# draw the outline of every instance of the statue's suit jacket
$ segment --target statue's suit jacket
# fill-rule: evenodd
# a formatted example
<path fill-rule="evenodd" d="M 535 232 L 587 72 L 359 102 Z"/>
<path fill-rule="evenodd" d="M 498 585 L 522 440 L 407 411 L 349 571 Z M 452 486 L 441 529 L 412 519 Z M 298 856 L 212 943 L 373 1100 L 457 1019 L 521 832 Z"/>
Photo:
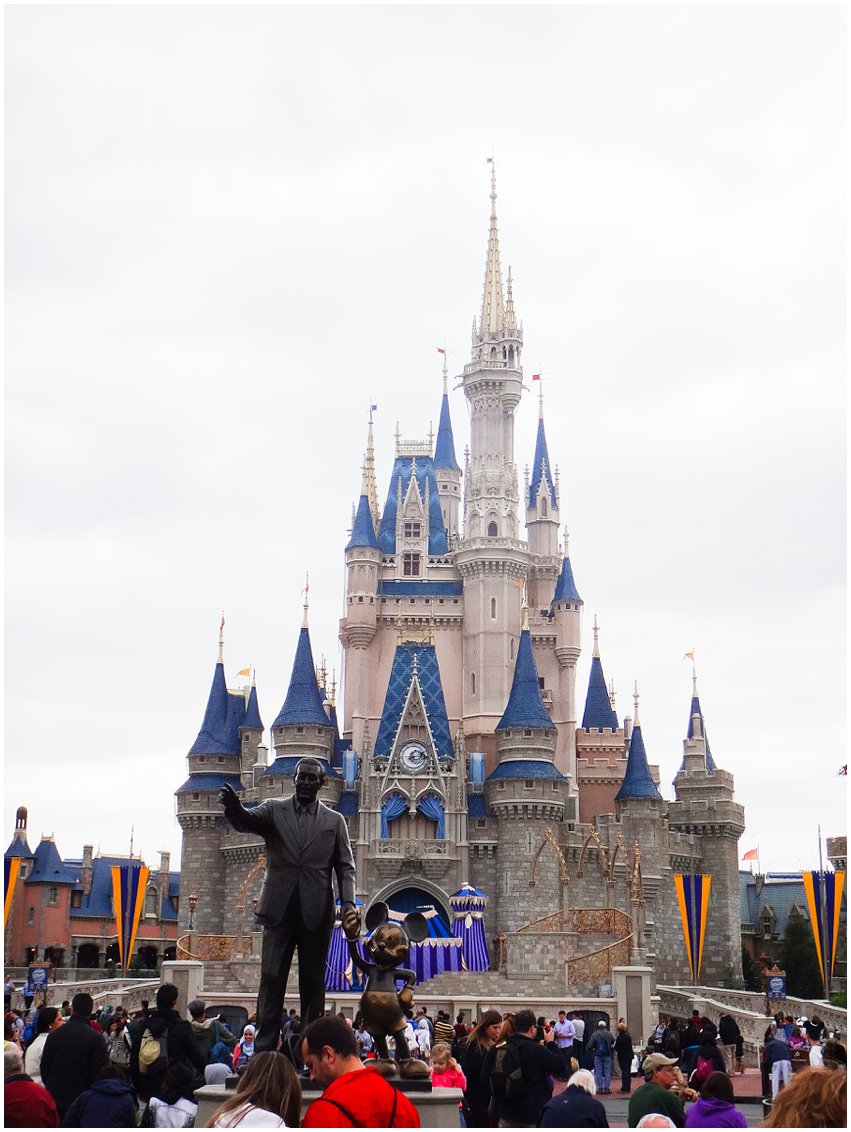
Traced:
<path fill-rule="evenodd" d="M 238 831 L 260 834 L 266 841 L 266 870 L 256 910 L 257 919 L 269 929 L 280 925 L 294 891 L 298 890 L 303 926 L 312 931 L 331 930 L 334 920 L 334 899 L 331 877 L 335 873 L 341 902 L 355 903 L 355 867 L 347 827 L 343 816 L 320 802 L 310 830 L 303 844 L 295 810 L 296 800 L 294 796 L 284 800 L 270 799 L 249 810 L 241 806 L 239 812 L 227 818 Z"/>

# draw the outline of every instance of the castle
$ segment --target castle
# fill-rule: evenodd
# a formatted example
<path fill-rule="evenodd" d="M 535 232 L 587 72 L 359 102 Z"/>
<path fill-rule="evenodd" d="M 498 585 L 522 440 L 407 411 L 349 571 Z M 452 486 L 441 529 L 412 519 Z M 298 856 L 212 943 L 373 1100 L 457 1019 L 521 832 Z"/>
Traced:
<path fill-rule="evenodd" d="M 188 754 L 188 777 L 175 793 L 182 834 L 180 929 L 188 930 L 191 892 L 197 932 L 232 937 L 246 931 L 261 878 L 262 841 L 233 831 L 222 819 L 216 793 L 228 781 L 246 803 L 291 793 L 293 767 L 306 754 L 328 766 L 322 799 L 345 814 L 356 858 L 358 894 L 365 904 L 384 899 L 398 913 L 429 904 L 451 929 L 451 895 L 468 883 L 488 896 L 484 925 L 494 967 L 533 972 L 567 963 L 566 987 L 606 976 L 606 962 L 649 962 L 660 982 L 682 982 L 690 977 L 672 874 L 710 872 L 713 881 L 700 981 L 741 983 L 738 841 L 744 827 L 744 809 L 734 801 L 733 777 L 713 761 L 695 681 L 685 726 L 684 755 L 669 801 L 660 794 L 658 769 L 649 765 L 638 712 L 619 720 L 605 681 L 595 621 L 590 677 L 583 705 L 577 708 L 576 679 L 582 644 L 583 603 L 569 558 L 558 479 L 550 459 L 541 397 L 533 463 L 520 492 L 516 462 L 515 414 L 524 392 L 522 325 L 516 316 L 510 271 L 504 288 L 499 250 L 494 173 L 481 315 L 473 324 L 471 359 L 458 377 L 470 414 L 470 444 L 460 467 L 451 423 L 446 365 L 437 436 L 425 442 L 396 440 L 395 462 L 382 509 L 376 476 L 371 415 L 360 495 L 345 552 L 348 595 L 339 634 L 344 650 L 344 706 L 340 720 L 324 673 L 316 674 L 305 607 L 288 691 L 270 730 L 274 758 L 269 762 L 255 686 L 234 691 L 226 686 L 221 645 L 202 727 Z M 569 962 L 590 953 L 603 958 L 585 969 Z"/>

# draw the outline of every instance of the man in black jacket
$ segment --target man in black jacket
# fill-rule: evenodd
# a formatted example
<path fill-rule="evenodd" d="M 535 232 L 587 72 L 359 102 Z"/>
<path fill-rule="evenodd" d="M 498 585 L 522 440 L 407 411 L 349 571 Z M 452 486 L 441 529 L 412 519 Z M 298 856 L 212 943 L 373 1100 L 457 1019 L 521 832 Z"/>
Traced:
<path fill-rule="evenodd" d="M 131 1046 L 130 1067 L 131 1080 L 141 1099 L 146 1101 L 156 1094 L 165 1079 L 167 1068 L 175 1064 L 182 1064 L 203 1078 L 206 1059 L 192 1032 L 191 1023 L 181 1019 L 174 1007 L 178 997 L 177 987 L 173 984 L 164 984 L 158 988 L 156 996 L 156 1008 L 140 1026 Z M 146 1031 L 158 1040 L 165 1039 L 167 1066 L 154 1073 L 140 1071 L 139 1051 Z M 186 1099 L 192 1100 L 194 1082 L 187 1087 Z"/>
<path fill-rule="evenodd" d="M 544 1044 L 539 1044 L 534 1040 L 537 1030 L 536 1018 L 532 1010 L 524 1009 L 516 1014 L 514 1022 L 515 1031 L 507 1040 L 516 1046 L 520 1068 L 523 1088 L 518 1097 L 494 1097 L 494 1113 L 499 1120 L 499 1127 L 536 1127 L 545 1105 L 551 1096 L 552 1088 L 547 1075 L 563 1076 L 565 1067 L 563 1056 L 554 1045 L 555 1034 L 551 1027 L 544 1027 Z M 494 1046 L 488 1052 L 483 1067 L 483 1078 L 489 1079 L 494 1063 L 498 1046 Z"/>
<path fill-rule="evenodd" d="M 72 1013 L 67 1023 L 50 1032 L 44 1045 L 40 1070 L 42 1081 L 55 1100 L 60 1119 L 64 1117 L 72 1102 L 84 1091 L 90 1087 L 100 1070 L 109 1063 L 104 1036 L 92 1029 L 90 1023 L 94 1000 L 88 993 L 77 993 L 72 1000 Z"/>
<path fill-rule="evenodd" d="M 726 1070 L 729 1076 L 734 1077 L 736 1061 L 736 1046 L 740 1031 L 736 1021 L 728 1014 L 722 1014 L 719 1021 L 718 1035 L 722 1044 L 726 1066 Z"/>

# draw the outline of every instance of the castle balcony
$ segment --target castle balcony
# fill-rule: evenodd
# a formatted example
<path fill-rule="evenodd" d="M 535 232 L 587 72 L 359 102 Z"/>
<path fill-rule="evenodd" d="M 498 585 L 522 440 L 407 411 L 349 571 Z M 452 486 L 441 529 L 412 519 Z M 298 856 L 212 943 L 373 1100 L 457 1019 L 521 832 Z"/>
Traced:
<path fill-rule="evenodd" d="M 439 880 L 445 875 L 455 859 L 456 852 L 448 840 L 424 839 L 378 839 L 370 842 L 369 851 L 374 866 L 383 879 L 390 880 L 403 873 L 415 872 L 431 880 Z"/>

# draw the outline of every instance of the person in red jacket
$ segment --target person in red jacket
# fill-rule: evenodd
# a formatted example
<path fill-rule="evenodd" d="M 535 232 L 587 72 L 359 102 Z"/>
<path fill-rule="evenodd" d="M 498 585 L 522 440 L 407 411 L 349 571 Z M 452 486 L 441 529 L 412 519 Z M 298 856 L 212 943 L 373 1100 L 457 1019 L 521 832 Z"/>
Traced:
<path fill-rule="evenodd" d="M 302 1057 L 310 1072 L 310 1076 L 323 1090 L 323 1094 L 308 1107 L 301 1127 L 327 1128 L 331 1127 L 416 1128 L 421 1127 L 418 1111 L 404 1093 L 396 1090 L 378 1071 L 374 1065 L 365 1066 L 359 1059 L 354 1031 L 339 1017 L 322 1017 L 312 1022 L 304 1032 L 302 1043 Z"/>
<path fill-rule="evenodd" d="M 4 1128 L 59 1128 L 59 1118 L 55 1102 L 49 1092 L 23 1072 L 23 1060 L 20 1048 L 12 1042 L 4 1048 Z"/>

